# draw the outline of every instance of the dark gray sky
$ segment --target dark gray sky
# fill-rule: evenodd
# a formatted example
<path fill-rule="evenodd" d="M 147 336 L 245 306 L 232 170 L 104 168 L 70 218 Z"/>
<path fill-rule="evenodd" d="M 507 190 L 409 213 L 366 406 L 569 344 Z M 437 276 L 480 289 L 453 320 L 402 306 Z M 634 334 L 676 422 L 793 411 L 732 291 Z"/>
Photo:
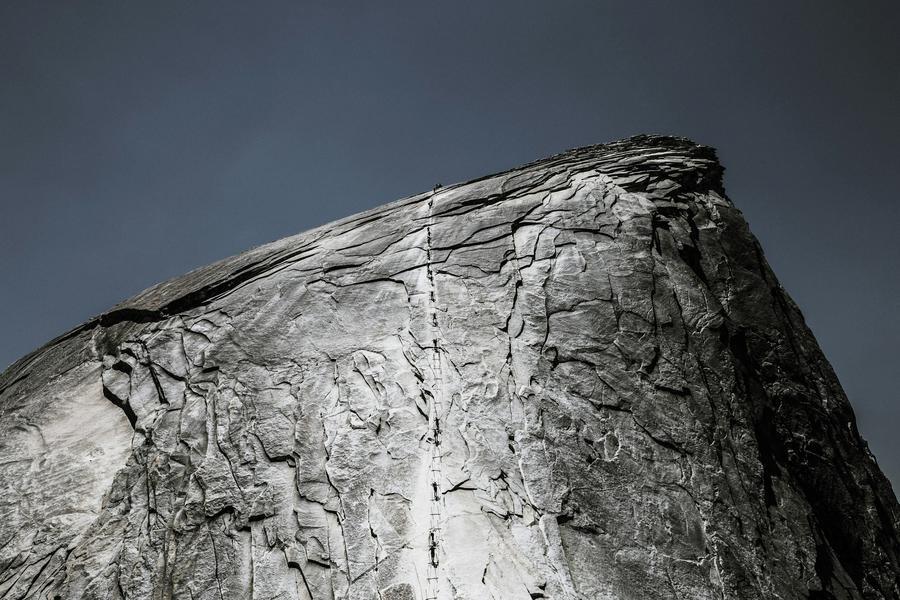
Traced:
<path fill-rule="evenodd" d="M 900 4 L 893 0 L 860 2 L 521 2 L 36 2 L 5 0 L 0 12 L 0 368 L 78 323 L 156 282 L 242 250 L 433 186 L 480 176 L 570 148 L 646 132 L 680 134 L 719 148 L 729 194 L 746 215 L 783 284 L 799 303 L 852 400 L 864 434 L 896 488 L 900 482 L 900 409 L 897 392 L 900 293 L 897 188 L 900 159 Z"/>

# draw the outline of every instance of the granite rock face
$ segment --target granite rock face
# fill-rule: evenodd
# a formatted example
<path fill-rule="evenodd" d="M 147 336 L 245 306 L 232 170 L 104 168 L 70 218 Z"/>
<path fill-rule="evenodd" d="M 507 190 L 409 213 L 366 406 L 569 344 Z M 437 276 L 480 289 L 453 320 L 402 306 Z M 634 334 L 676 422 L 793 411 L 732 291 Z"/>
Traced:
<path fill-rule="evenodd" d="M 579 149 L 494 176 L 421 194 L 239 255 L 152 288 L 18 361 L 0 377 L 0 598 L 382 599 L 864 599 L 900 598 L 900 507 L 859 435 L 850 405 L 797 308 L 778 284 L 740 213 L 724 195 L 721 168 L 712 150 L 678 138 L 644 136 L 610 144 Z"/>

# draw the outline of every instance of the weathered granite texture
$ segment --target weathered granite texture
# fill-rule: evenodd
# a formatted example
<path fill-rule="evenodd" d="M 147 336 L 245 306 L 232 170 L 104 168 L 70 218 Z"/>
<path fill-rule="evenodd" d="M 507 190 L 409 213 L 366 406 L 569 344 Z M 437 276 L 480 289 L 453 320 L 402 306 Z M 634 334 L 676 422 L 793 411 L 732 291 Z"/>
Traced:
<path fill-rule="evenodd" d="M 848 402 L 799 312 L 777 282 L 738 210 L 725 198 L 714 150 L 677 138 L 646 136 L 575 150 L 508 172 L 414 196 L 211 265 L 150 289 L 22 359 L 0 377 L 0 598 L 505 599 L 817 599 L 900 598 L 900 507 L 859 434 Z"/>

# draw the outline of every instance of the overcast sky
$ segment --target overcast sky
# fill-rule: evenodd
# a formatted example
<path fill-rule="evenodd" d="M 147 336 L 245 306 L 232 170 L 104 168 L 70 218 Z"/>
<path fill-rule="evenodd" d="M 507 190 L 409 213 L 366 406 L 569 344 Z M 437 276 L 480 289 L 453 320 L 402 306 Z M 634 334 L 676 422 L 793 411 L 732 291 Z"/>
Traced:
<path fill-rule="evenodd" d="M 900 293 L 897 190 L 900 150 L 900 4 L 893 0 L 861 2 L 459 2 L 34 2 L 6 0 L 0 7 L 0 368 L 82 321 L 156 282 L 262 243 L 422 190 L 512 167 L 569 148 L 648 132 L 684 135 L 719 148 L 729 194 L 746 215 L 784 286 L 800 305 L 853 402 L 863 433 L 895 487 L 900 487 L 900 409 L 897 392 Z"/>

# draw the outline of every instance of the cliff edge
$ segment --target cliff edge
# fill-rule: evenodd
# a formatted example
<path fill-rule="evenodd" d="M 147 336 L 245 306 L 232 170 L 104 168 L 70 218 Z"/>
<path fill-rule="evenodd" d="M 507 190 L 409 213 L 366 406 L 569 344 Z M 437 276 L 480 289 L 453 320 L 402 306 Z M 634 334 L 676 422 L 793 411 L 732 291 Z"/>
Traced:
<path fill-rule="evenodd" d="M 681 138 L 643 136 L 570 151 L 511 171 L 417 195 L 241 254 L 153 287 L 22 358 L 0 376 L 0 598 L 377 599 L 870 599 L 900 599 L 900 506 L 857 430 L 849 402 L 797 308 L 777 282 L 757 242 L 722 188 L 722 170 L 712 149 Z"/>

